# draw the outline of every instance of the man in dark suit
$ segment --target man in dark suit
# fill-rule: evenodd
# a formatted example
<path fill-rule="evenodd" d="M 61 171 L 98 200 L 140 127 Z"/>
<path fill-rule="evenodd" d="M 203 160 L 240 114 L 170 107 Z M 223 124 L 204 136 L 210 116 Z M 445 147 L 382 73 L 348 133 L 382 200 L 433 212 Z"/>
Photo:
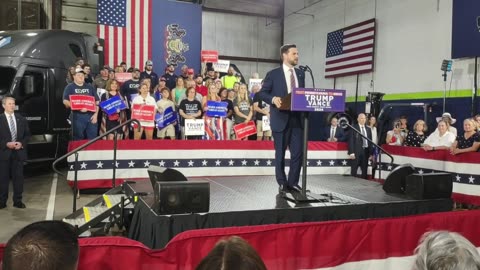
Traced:
<path fill-rule="evenodd" d="M 298 51 L 295 44 L 287 44 L 280 47 L 280 54 L 283 62 L 282 66 L 274 69 L 267 73 L 260 91 L 258 94 L 261 100 L 271 105 L 270 112 L 270 122 L 272 133 L 274 139 L 275 157 L 275 173 L 280 192 L 299 191 L 300 187 L 298 185 L 303 153 L 302 149 L 303 141 L 303 124 L 300 112 L 294 112 L 287 110 L 278 110 L 282 105 L 282 98 L 286 96 L 292 92 L 293 88 L 301 88 L 305 87 L 305 73 L 299 69 L 293 67 L 298 64 Z M 285 155 L 287 147 L 290 149 L 290 168 L 288 178 L 285 173 Z"/>
<path fill-rule="evenodd" d="M 322 141 L 333 142 L 345 142 L 347 139 L 343 130 L 341 127 L 338 127 L 338 120 L 336 117 L 332 117 L 331 121 L 330 122 L 331 125 L 323 129 L 322 140 Z"/>
<path fill-rule="evenodd" d="M 360 166 L 362 173 L 360 178 L 367 179 L 368 160 L 372 158 L 372 144 L 361 136 L 356 132 L 354 130 L 350 130 L 348 148 L 348 154 L 352 160 L 351 165 L 351 176 L 357 176 L 358 167 Z M 352 125 L 353 127 L 371 140 L 372 138 L 372 133 L 370 128 L 366 124 L 366 115 L 363 113 L 359 113 L 357 120 L 357 124 Z"/>
<path fill-rule="evenodd" d="M 26 150 L 27 142 L 30 136 L 27 120 L 19 114 L 14 112 L 15 108 L 15 98 L 6 95 L 2 100 L 2 105 L 4 109 L 4 113 L 0 115 L 0 209 L 5 208 L 8 196 L 9 184 L 10 177 L 12 179 L 13 185 L 13 206 L 17 208 L 26 208 L 25 204 L 22 202 L 23 184 L 24 179 L 23 174 L 23 163 L 27 158 L 27 154 Z"/>

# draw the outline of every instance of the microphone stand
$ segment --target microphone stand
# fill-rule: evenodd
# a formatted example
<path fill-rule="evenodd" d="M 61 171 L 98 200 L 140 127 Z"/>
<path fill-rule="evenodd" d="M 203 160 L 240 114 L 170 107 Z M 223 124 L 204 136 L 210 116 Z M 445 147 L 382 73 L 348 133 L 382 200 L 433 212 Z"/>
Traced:
<path fill-rule="evenodd" d="M 369 142 L 373 145 L 378 148 L 390 158 L 391 160 L 390 164 L 394 163 L 394 159 L 393 156 L 380 146 L 374 142 L 367 136 L 364 135 L 358 130 L 348 123 L 346 122 L 340 123 L 340 125 L 343 128 L 347 127 L 347 126 L 353 131 Z"/>

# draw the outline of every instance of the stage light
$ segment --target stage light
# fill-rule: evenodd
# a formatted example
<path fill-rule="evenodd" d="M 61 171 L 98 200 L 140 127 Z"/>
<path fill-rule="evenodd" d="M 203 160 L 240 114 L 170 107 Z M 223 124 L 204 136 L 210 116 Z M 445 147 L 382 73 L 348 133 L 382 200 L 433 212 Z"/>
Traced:
<path fill-rule="evenodd" d="M 449 72 L 452 70 L 452 60 L 443 60 L 442 62 L 441 69 L 442 71 Z"/>

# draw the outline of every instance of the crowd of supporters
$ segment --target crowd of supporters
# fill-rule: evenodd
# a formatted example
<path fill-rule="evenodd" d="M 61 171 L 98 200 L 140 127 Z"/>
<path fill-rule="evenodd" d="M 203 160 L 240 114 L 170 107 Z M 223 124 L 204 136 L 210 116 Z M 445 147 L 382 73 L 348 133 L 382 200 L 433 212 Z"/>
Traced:
<path fill-rule="evenodd" d="M 118 95 L 125 103 L 127 108 L 112 114 L 108 114 L 100 109 L 96 112 L 86 111 L 72 111 L 70 117 L 74 140 L 91 139 L 106 132 L 111 129 L 122 124 L 131 118 L 133 105 L 138 104 L 151 105 L 155 106 L 155 113 L 163 114 L 170 107 L 177 115 L 177 121 L 161 127 L 154 121 L 141 121 L 141 128 L 125 127 L 117 130 L 117 138 L 144 139 L 150 140 L 154 138 L 165 139 L 218 139 L 225 140 L 236 139 L 232 127 L 237 124 L 253 122 L 257 129 L 256 139 L 261 140 L 270 140 L 271 134 L 268 128 L 262 128 L 262 116 L 269 116 L 269 105 L 256 98 L 255 94 L 261 88 L 257 86 L 249 90 L 247 85 L 241 81 L 241 76 L 233 67 L 229 67 L 228 71 L 223 77 L 209 66 L 203 74 L 195 74 L 194 69 L 182 65 L 179 75 L 175 73 L 175 66 L 171 65 L 166 66 L 163 74 L 159 75 L 154 71 L 152 60 L 146 61 L 143 73 L 136 67 L 127 68 L 124 62 L 114 69 L 108 66 L 101 67 L 100 74 L 94 76 L 91 72 L 90 66 L 81 59 L 77 59 L 76 65 L 71 67 L 66 80 L 68 84 L 64 93 L 64 105 L 70 110 L 70 95 L 93 95 L 98 104 Z M 205 136 L 186 136 L 184 131 L 185 119 L 205 119 Z M 222 117 L 207 115 L 208 107 L 208 101 L 225 102 L 227 109 L 226 116 Z M 120 73 L 131 73 L 131 79 L 121 82 L 116 76 Z M 115 135 L 109 134 L 105 139 L 113 139 Z"/>

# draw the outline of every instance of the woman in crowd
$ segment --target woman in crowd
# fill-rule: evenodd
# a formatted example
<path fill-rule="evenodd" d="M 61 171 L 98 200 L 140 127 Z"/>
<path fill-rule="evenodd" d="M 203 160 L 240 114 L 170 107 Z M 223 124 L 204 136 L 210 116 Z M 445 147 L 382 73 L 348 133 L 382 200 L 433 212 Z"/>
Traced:
<path fill-rule="evenodd" d="M 233 109 L 233 101 L 227 98 L 228 94 L 228 90 L 224 87 L 222 87 L 219 92 L 220 97 L 222 102 L 227 102 L 227 112 L 225 130 L 225 138 L 226 140 L 230 140 L 232 132 L 233 124 L 233 119 L 232 119 L 234 107 Z"/>
<path fill-rule="evenodd" d="M 399 120 L 395 120 L 393 124 L 393 129 L 387 132 L 386 141 L 387 144 L 391 145 L 395 145 L 399 146 L 403 145 L 404 139 L 406 135 L 406 134 L 403 133 L 401 129 L 401 123 Z"/>
<path fill-rule="evenodd" d="M 217 88 L 218 89 L 222 88 L 223 84 L 222 86 L 222 81 L 220 79 L 216 79 L 215 82 L 214 82 Z"/>
<path fill-rule="evenodd" d="M 469 152 L 474 152 L 478 150 L 480 146 L 480 134 L 476 132 L 475 127 L 475 121 L 472 119 L 465 119 L 463 123 L 464 127 L 464 132 L 463 136 L 458 134 L 455 141 L 452 145 L 450 151 L 452 155 Z"/>
<path fill-rule="evenodd" d="M 74 66 L 70 66 L 67 74 L 66 80 L 67 84 L 69 84 L 73 82 L 73 76 L 75 75 L 75 71 L 76 67 Z"/>
<path fill-rule="evenodd" d="M 378 142 L 378 136 L 377 125 L 377 121 L 375 116 L 371 115 L 368 119 L 368 125 L 371 129 L 372 133 L 372 141 L 377 144 Z"/>
<path fill-rule="evenodd" d="M 448 127 L 448 131 L 452 133 L 455 136 L 457 136 L 457 130 L 455 127 L 451 126 L 456 123 L 456 119 L 453 118 L 450 113 L 446 112 L 444 113 L 443 113 L 441 117 L 437 117 L 436 119 L 438 123 L 441 119 L 442 120 L 446 123 Z M 434 131 L 434 132 L 438 132 L 438 129 Z"/>
<path fill-rule="evenodd" d="M 479 132 L 480 132 L 480 114 L 478 114 L 474 116 L 474 118 L 476 126 L 476 131 Z"/>
<path fill-rule="evenodd" d="M 249 98 L 246 84 L 241 84 L 239 88 L 239 92 L 237 97 L 233 103 L 234 107 L 234 114 L 235 124 L 246 123 L 247 123 L 252 120 L 253 114 L 253 109 L 252 107 L 253 103 L 251 99 Z"/>
<path fill-rule="evenodd" d="M 127 121 L 127 116 L 125 110 L 117 110 L 117 112 L 110 115 L 109 116 L 106 112 L 102 112 L 102 115 L 100 127 L 100 135 L 104 134 L 107 131 L 117 126 L 122 124 Z M 113 97 L 119 96 L 122 101 L 123 99 L 119 91 L 119 82 L 115 80 L 108 80 L 106 84 L 106 91 L 101 97 L 101 102 L 105 101 Z M 128 133 L 129 131 L 128 126 L 122 126 L 121 130 L 117 130 L 117 138 L 121 139 L 122 138 L 128 138 Z M 112 133 L 107 135 L 106 139 L 110 140 L 114 140 L 114 134 Z"/>
<path fill-rule="evenodd" d="M 437 127 L 438 131 L 433 133 L 424 141 L 423 148 L 426 151 L 444 150 L 450 148 L 455 140 L 455 135 L 449 131 L 448 130 L 448 124 L 444 120 L 440 120 Z"/>
<path fill-rule="evenodd" d="M 139 95 L 134 98 L 132 102 L 132 112 L 133 110 L 133 104 L 151 105 L 156 108 L 157 106 L 154 98 L 148 94 L 150 91 L 149 84 L 145 82 L 141 82 L 139 89 Z M 154 121 L 140 121 L 141 127 L 139 132 L 138 127 L 134 127 L 134 140 L 140 140 L 144 131 L 145 131 L 145 136 L 147 140 L 152 140 L 153 136 L 154 125 L 155 127 Z M 133 117 L 133 111 L 132 114 Z"/>
<path fill-rule="evenodd" d="M 179 107 L 179 113 L 181 117 L 181 128 L 182 138 L 186 139 L 185 132 L 185 119 L 202 119 L 202 104 L 195 98 L 196 94 L 196 91 L 194 87 L 187 88 L 187 98 L 181 101 Z M 195 136 L 191 139 L 201 139 L 201 136 Z"/>
<path fill-rule="evenodd" d="M 233 102 L 236 98 L 236 92 L 232 89 L 228 89 L 227 96 L 227 98 Z"/>
<path fill-rule="evenodd" d="M 177 107 L 178 106 L 179 106 L 181 101 L 181 97 L 186 94 L 185 82 L 183 78 L 180 75 L 176 80 L 176 86 L 172 91 L 172 98 Z"/>
<path fill-rule="evenodd" d="M 218 102 L 222 100 L 218 94 L 219 90 L 215 85 L 211 84 L 208 89 L 208 94 L 202 98 L 202 106 L 203 110 L 206 114 L 204 115 L 205 123 L 206 134 L 206 138 L 212 140 L 216 139 L 223 140 L 225 136 L 225 117 L 211 117 L 207 116 L 208 107 L 207 104 L 208 101 L 213 101 Z"/>
<path fill-rule="evenodd" d="M 157 101 L 157 106 L 159 113 L 164 113 L 165 109 L 171 108 L 173 112 L 174 110 L 175 112 L 175 105 L 171 99 L 170 90 L 166 87 L 165 87 L 160 90 L 162 98 L 161 99 Z M 157 138 L 163 139 L 167 137 L 168 137 L 172 140 L 175 140 L 175 130 L 174 125 L 177 123 L 172 123 L 162 128 L 157 131 Z"/>
<path fill-rule="evenodd" d="M 426 138 L 426 136 L 425 132 L 427 131 L 427 127 L 426 123 L 422 120 L 417 120 L 413 127 L 413 131 L 409 131 L 404 144 L 406 146 L 417 147 L 421 147 L 424 142 Z"/>

